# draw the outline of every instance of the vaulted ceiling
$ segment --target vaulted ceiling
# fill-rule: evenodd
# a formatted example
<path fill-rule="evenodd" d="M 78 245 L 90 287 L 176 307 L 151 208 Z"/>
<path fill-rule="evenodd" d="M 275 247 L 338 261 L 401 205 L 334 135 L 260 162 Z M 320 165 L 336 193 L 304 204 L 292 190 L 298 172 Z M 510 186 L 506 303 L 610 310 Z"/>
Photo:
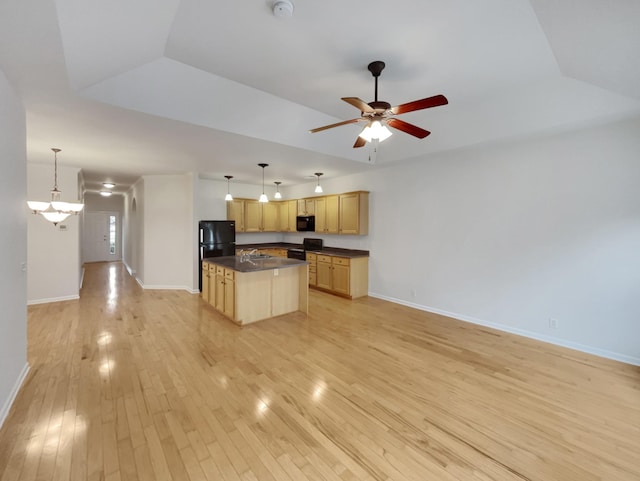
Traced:
<path fill-rule="evenodd" d="M 192 172 L 222 180 L 225 174 L 234 175 L 238 182 L 259 183 L 262 177 L 257 162 L 268 162 L 267 181 L 281 180 L 284 186 L 304 182 L 316 171 L 332 177 L 435 153 L 477 145 L 551 133 L 640 114 L 640 1 L 603 2 L 596 0 L 486 0 L 482 2 L 419 0 L 327 0 L 320 2 L 295 0 L 292 18 L 278 18 L 272 14 L 273 1 L 153 0 L 113 0 L 106 2 L 67 0 L 1 0 L 0 5 L 0 68 L 23 98 L 27 112 L 28 160 L 51 164 L 51 147 L 61 147 L 60 163 L 82 168 L 89 188 L 98 188 L 101 181 L 110 178 L 123 187 L 142 174 Z M 401 118 L 433 132 L 421 141 L 399 131 L 379 146 L 376 156 L 369 147 L 351 148 L 362 125 L 348 125 L 311 135 L 308 129 L 360 116 L 358 110 L 339 99 L 347 95 L 373 101 L 374 81 L 366 66 L 375 59 L 387 63 L 379 82 L 379 98 L 394 105 L 438 94 L 446 94 L 450 105 L 406 114 Z"/>

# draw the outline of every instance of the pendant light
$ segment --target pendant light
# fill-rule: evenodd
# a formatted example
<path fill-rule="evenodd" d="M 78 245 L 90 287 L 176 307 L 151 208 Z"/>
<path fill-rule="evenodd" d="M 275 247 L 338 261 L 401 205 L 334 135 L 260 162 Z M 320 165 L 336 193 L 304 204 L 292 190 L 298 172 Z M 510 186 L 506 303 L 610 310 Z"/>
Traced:
<path fill-rule="evenodd" d="M 228 189 L 227 193 L 225 197 L 225 201 L 232 201 L 233 199 L 232 195 L 230 193 L 230 188 L 229 183 L 231 178 L 232 180 L 233 176 L 229 175 L 228 175 L 223 176 L 227 179 L 227 184 Z"/>
<path fill-rule="evenodd" d="M 257 164 L 262 168 L 262 193 L 259 198 L 259 202 L 264 203 L 265 203 L 269 202 L 268 198 L 265 193 L 264 190 L 264 169 L 270 164 L 262 163 Z"/>
<path fill-rule="evenodd" d="M 283 182 L 277 181 L 275 181 L 274 184 L 276 184 L 276 192 L 274 196 L 275 199 L 281 199 L 282 197 L 281 193 L 279 191 L 279 185 Z"/>
<path fill-rule="evenodd" d="M 324 173 L 316 173 L 313 175 L 317 176 L 317 184 L 315 188 L 315 193 L 323 193 L 323 190 L 320 184 L 320 176 L 324 175 L 322 174 Z"/>
<path fill-rule="evenodd" d="M 47 220 L 55 225 L 63 221 L 73 214 L 77 215 L 83 208 L 85 204 L 79 203 L 72 203 L 60 201 L 61 192 L 58 188 L 57 183 L 57 153 L 62 150 L 57 148 L 50 149 L 54 152 L 54 186 L 51 192 L 51 202 L 31 201 L 27 201 L 28 206 L 34 214 L 41 214 Z"/>

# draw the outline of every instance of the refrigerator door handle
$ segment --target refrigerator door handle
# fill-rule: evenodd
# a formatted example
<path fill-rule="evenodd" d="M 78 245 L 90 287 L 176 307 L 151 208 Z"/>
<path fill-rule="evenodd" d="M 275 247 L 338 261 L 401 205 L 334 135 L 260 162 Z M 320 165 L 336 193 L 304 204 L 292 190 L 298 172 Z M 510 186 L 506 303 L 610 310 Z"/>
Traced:
<path fill-rule="evenodd" d="M 199 238 L 201 244 L 203 241 L 203 230 L 201 227 L 199 230 Z"/>
<path fill-rule="evenodd" d="M 202 247 L 200 247 L 200 260 L 204 259 L 203 258 L 203 252 L 204 248 Z"/>

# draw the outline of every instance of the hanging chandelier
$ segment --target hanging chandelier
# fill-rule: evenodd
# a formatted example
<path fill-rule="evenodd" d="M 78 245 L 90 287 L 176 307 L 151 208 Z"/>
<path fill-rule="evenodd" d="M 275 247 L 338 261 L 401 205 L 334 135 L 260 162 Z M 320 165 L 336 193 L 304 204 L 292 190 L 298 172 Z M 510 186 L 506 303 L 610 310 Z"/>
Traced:
<path fill-rule="evenodd" d="M 73 214 L 76 215 L 83 209 L 84 204 L 80 203 L 74 203 L 64 202 L 60 200 L 61 192 L 58 188 L 57 183 L 57 153 L 62 150 L 57 148 L 50 149 L 54 152 L 54 186 L 51 192 L 51 202 L 35 201 L 27 201 L 28 206 L 34 214 L 41 214 L 47 220 L 55 225 L 63 221 Z"/>

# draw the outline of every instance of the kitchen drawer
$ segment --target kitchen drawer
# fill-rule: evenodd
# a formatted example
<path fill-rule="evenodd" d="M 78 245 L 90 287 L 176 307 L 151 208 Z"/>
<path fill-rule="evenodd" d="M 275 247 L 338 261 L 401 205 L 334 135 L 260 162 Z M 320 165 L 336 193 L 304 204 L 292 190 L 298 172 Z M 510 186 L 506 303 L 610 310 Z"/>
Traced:
<path fill-rule="evenodd" d="M 314 273 L 317 272 L 317 266 L 315 264 L 313 265 L 310 264 L 309 267 L 309 271 L 310 273 Z"/>
<path fill-rule="evenodd" d="M 224 271 L 225 271 L 224 267 L 220 266 L 213 266 L 215 267 L 215 271 L 217 275 L 224 276 Z"/>
<path fill-rule="evenodd" d="M 226 279 L 234 280 L 235 276 L 235 271 L 229 269 L 225 269 L 225 271 L 224 275 Z"/>
<path fill-rule="evenodd" d="M 338 265 L 342 265 L 349 266 L 350 264 L 350 259 L 348 258 L 337 257 L 333 257 L 333 264 Z"/>
<path fill-rule="evenodd" d="M 317 254 L 310 253 L 306 253 L 306 260 L 309 262 L 314 262 L 314 264 L 317 260 Z"/>
<path fill-rule="evenodd" d="M 317 261 L 319 262 L 330 263 L 332 262 L 332 258 L 331 256 L 323 255 L 317 255 Z"/>
<path fill-rule="evenodd" d="M 315 286 L 317 283 L 317 276 L 316 272 L 310 272 L 309 275 L 309 284 L 313 286 Z"/>

